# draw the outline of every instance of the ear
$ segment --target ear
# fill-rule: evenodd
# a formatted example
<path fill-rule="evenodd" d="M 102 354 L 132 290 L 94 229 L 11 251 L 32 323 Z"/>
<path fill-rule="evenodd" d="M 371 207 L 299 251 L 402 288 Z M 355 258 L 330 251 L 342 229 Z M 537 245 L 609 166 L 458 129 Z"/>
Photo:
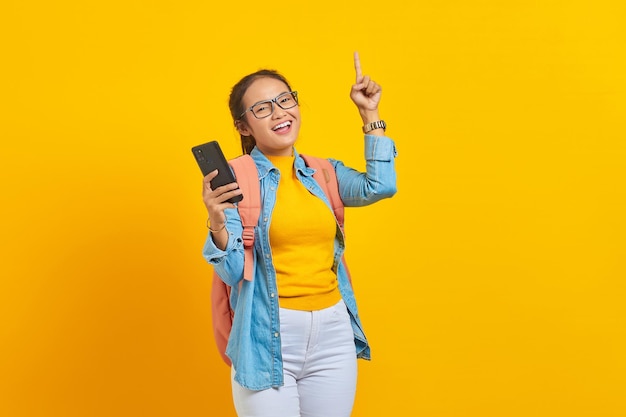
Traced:
<path fill-rule="evenodd" d="M 240 120 L 235 121 L 235 126 L 240 135 L 245 136 L 251 136 L 251 132 L 248 127 L 246 123 Z"/>

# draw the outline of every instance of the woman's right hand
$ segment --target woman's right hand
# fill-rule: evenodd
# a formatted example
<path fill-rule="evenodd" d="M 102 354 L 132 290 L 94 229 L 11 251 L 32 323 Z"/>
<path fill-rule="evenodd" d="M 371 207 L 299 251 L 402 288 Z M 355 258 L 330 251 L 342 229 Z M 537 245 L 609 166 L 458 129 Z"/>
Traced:
<path fill-rule="evenodd" d="M 224 210 L 228 208 L 236 208 L 234 204 L 226 201 L 233 197 L 241 194 L 241 190 L 238 187 L 237 183 L 232 183 L 221 186 L 213 190 L 211 187 L 210 181 L 217 176 L 218 172 L 219 171 L 215 170 L 205 176 L 203 180 L 203 200 L 208 212 L 210 225 L 212 230 L 215 231 L 221 230 L 225 224 L 226 218 Z"/>
<path fill-rule="evenodd" d="M 354 66 L 356 74 L 356 81 L 353 85 L 350 93 L 350 97 L 357 107 L 363 120 L 364 124 L 379 120 L 378 110 L 378 106 L 381 99 L 382 87 L 369 77 L 362 74 L 360 59 L 358 52 L 354 52 Z"/>

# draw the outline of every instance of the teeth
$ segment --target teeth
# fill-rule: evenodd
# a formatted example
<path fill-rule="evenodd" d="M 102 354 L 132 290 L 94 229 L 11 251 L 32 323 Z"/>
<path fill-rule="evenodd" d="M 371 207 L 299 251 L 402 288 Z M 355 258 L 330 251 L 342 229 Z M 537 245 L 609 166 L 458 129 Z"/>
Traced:
<path fill-rule="evenodd" d="M 274 131 L 284 127 L 290 126 L 291 124 L 291 122 L 289 121 L 282 123 L 274 127 L 272 130 L 274 130 Z"/>

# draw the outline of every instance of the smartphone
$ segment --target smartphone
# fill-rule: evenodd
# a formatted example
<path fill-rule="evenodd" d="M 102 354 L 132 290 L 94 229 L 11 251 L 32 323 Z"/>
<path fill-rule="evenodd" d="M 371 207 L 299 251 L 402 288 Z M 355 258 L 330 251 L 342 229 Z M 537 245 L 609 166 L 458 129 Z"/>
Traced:
<path fill-rule="evenodd" d="M 218 170 L 218 175 L 210 181 L 212 190 L 213 189 L 236 181 L 228 163 L 217 141 L 212 141 L 207 143 L 192 147 L 192 152 L 204 176 L 216 169 Z M 243 196 L 241 194 L 228 199 L 229 202 L 234 203 L 242 200 Z"/>

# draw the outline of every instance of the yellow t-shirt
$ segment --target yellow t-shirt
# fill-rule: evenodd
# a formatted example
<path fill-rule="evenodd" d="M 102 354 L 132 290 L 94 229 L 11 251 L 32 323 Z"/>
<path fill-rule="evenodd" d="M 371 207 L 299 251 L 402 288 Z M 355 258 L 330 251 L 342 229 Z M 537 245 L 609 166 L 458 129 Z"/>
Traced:
<path fill-rule="evenodd" d="M 309 311 L 319 310 L 334 305 L 341 299 L 336 276 L 332 269 L 334 254 L 334 240 L 336 232 L 336 221 L 332 212 L 323 201 L 310 193 L 296 177 L 293 165 L 295 156 L 285 157 L 268 156 L 268 158 L 281 173 L 276 202 L 272 216 L 269 234 L 274 266 L 276 271 L 280 306 L 284 308 Z"/>

